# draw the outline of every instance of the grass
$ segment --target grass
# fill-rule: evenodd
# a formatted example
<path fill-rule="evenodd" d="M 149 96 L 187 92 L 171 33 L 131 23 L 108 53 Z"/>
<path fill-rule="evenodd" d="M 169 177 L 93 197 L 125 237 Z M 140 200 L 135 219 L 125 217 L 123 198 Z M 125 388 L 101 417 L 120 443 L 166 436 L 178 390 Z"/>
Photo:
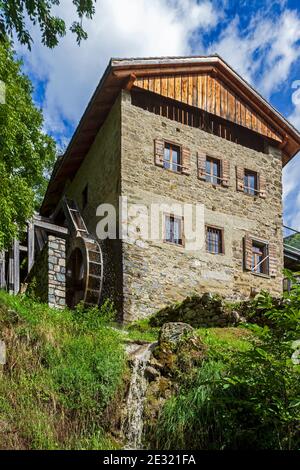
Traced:
<path fill-rule="evenodd" d="M 0 373 L 0 449 L 117 449 L 121 445 L 107 433 L 108 426 L 103 418 L 106 409 L 123 385 L 123 376 L 126 370 L 126 363 L 121 334 L 108 326 L 113 311 L 108 303 L 101 309 L 86 311 L 81 307 L 75 311 L 50 309 L 45 305 L 37 303 L 25 297 L 18 296 L 14 297 L 0 291 L 0 334 L 6 345 L 7 351 L 7 362 Z"/>
<path fill-rule="evenodd" d="M 127 326 L 125 330 L 128 332 L 128 338 L 134 341 L 138 341 L 141 340 L 150 342 L 154 342 L 158 340 L 158 337 L 160 328 L 151 327 L 149 323 L 149 319 L 142 319 L 134 322 Z"/>
<path fill-rule="evenodd" d="M 208 347 L 209 354 L 215 355 L 216 354 L 229 357 L 233 354 L 239 351 L 241 352 L 249 350 L 251 346 L 249 341 L 251 334 L 250 332 L 241 326 L 239 327 L 213 328 L 199 328 L 197 332 L 203 343 L 207 345 Z"/>

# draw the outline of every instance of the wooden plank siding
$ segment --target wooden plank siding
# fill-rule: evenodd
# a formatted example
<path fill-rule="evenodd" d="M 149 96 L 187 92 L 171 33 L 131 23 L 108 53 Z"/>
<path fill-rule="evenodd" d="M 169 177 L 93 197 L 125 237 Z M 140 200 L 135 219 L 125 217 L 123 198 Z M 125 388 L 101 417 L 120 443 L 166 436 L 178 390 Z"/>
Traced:
<path fill-rule="evenodd" d="M 132 104 L 148 111 L 168 118 L 178 122 L 184 124 L 206 131 L 230 141 L 261 152 L 265 152 L 266 148 L 266 139 L 274 146 L 278 145 L 277 142 L 253 131 L 243 126 L 239 126 L 229 120 L 195 107 L 154 93 L 148 92 L 138 87 L 134 86 L 131 91 Z"/>
<path fill-rule="evenodd" d="M 245 127 L 276 141 L 281 142 L 282 138 L 265 120 L 254 111 L 219 79 L 208 74 L 186 74 L 184 75 L 176 75 L 154 76 L 146 78 L 138 77 L 134 84 L 137 87 L 154 92 L 168 98 L 196 107 L 227 120 Z M 186 123 L 186 117 L 182 119 Z"/>

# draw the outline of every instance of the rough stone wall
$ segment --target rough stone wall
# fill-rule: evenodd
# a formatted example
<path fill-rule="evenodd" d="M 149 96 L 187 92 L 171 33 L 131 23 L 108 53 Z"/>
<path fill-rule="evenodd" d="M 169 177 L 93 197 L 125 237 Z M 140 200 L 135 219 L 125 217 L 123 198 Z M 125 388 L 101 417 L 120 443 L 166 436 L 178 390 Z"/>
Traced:
<path fill-rule="evenodd" d="M 123 92 L 122 105 L 122 168 L 121 191 L 123 196 L 127 196 L 129 201 L 149 205 L 154 202 L 204 203 L 204 219 L 206 224 L 224 227 L 225 247 L 225 255 L 214 255 L 206 252 L 205 246 L 200 251 L 191 252 L 180 246 L 175 246 L 159 241 L 150 241 L 136 240 L 123 243 L 124 321 L 147 316 L 171 302 L 183 300 L 187 296 L 209 292 L 219 293 L 230 299 L 239 299 L 248 298 L 252 289 L 267 289 L 274 295 L 280 294 L 282 290 L 283 246 L 282 233 L 282 184 L 281 179 L 282 171 L 281 154 L 277 149 L 270 149 L 269 155 L 246 148 L 200 130 L 180 124 L 132 105 L 129 93 Z M 266 240 L 276 246 L 278 263 L 276 277 L 259 276 L 243 270 L 243 238 L 246 234 Z M 155 138 L 162 138 L 188 147 L 191 151 L 191 175 L 177 174 L 163 169 L 154 165 L 154 143 Z M 199 180 L 197 176 L 197 152 L 201 149 L 210 152 L 230 161 L 230 188 L 221 186 L 213 187 L 210 183 Z M 236 180 L 235 169 L 236 165 L 244 167 L 264 174 L 267 180 L 267 199 L 249 196 L 236 190 Z"/>
<path fill-rule="evenodd" d="M 65 244 L 65 240 L 55 236 L 49 235 L 48 240 L 33 267 L 29 275 L 29 292 L 32 292 L 36 298 L 52 307 L 59 308 L 65 307 L 66 289 Z"/>
<path fill-rule="evenodd" d="M 118 221 L 118 207 L 120 191 L 120 175 L 121 119 L 120 115 L 121 107 L 120 96 L 116 101 L 77 173 L 73 180 L 68 186 L 66 192 L 69 197 L 76 200 L 88 229 L 92 235 L 96 236 L 96 228 L 100 218 L 96 213 L 97 207 L 101 204 L 106 203 L 111 204 L 116 209 L 117 219 Z M 122 305 L 122 264 L 121 243 L 118 239 L 100 241 L 103 252 L 104 264 L 104 276 L 102 300 L 110 297 L 114 302 L 121 315 Z M 88 186 L 88 203 L 84 209 L 82 206 L 82 193 L 87 184 Z"/>
<path fill-rule="evenodd" d="M 66 244 L 65 240 L 54 236 L 49 236 L 48 239 L 48 305 L 51 307 L 61 308 L 65 307 L 66 303 L 66 261 L 65 257 L 66 249 Z"/>

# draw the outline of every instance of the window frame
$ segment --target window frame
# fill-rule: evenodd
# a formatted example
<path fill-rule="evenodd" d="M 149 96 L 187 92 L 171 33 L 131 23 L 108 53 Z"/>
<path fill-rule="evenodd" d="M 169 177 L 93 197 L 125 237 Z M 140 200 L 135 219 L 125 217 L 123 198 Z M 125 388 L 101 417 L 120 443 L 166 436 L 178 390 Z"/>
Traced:
<path fill-rule="evenodd" d="M 173 213 L 164 213 L 163 216 L 163 242 L 170 245 L 180 247 L 184 247 L 185 245 L 184 232 L 184 217 L 180 215 L 177 215 Z M 181 243 L 176 243 L 167 239 L 166 236 L 166 219 L 167 217 L 175 219 L 178 219 L 180 222 L 180 239 Z"/>
<path fill-rule="evenodd" d="M 206 155 L 205 164 L 205 174 L 204 172 L 205 177 L 205 181 L 212 184 L 213 186 L 217 186 L 222 185 L 223 181 L 222 168 L 222 160 L 219 158 L 215 156 L 211 155 L 207 154 L 209 155 Z M 213 171 L 213 163 L 217 163 L 219 176 L 215 176 L 212 171 Z M 211 172 L 207 173 L 206 169 L 206 165 L 208 161 L 212 163 L 211 168 Z M 217 179 L 217 183 L 214 182 L 213 179 Z"/>
<path fill-rule="evenodd" d="M 258 239 L 256 238 L 251 238 L 252 244 L 252 249 L 251 251 L 252 255 L 251 270 L 251 274 L 258 276 L 265 277 L 270 277 L 270 265 L 269 244 L 267 241 Z M 262 255 L 263 259 L 261 263 L 261 264 L 264 268 L 265 269 L 261 272 L 254 271 L 253 262 L 253 256 L 254 252 L 253 249 L 256 244 L 257 249 L 258 248 L 262 248 Z M 257 252 L 256 254 L 256 258 L 258 256 Z M 258 264 L 257 262 L 256 265 Z"/>
<path fill-rule="evenodd" d="M 182 174 L 182 170 L 183 166 L 182 161 L 182 149 L 183 151 L 182 145 L 179 144 L 168 140 L 164 140 L 164 146 L 163 153 L 164 151 L 163 158 L 163 169 L 167 171 L 169 171 L 176 174 Z M 179 152 L 179 159 L 180 163 L 179 164 L 175 163 L 171 160 L 172 151 L 172 147 L 178 148 Z M 170 146 L 170 158 L 169 162 L 165 159 L 165 152 L 166 146 Z M 174 170 L 171 168 L 167 168 L 165 167 L 165 163 L 169 163 L 169 167 L 170 166 L 173 165 L 177 166 L 178 170 Z"/>
<path fill-rule="evenodd" d="M 209 224 L 205 224 L 205 248 L 206 252 L 211 254 L 214 255 L 225 255 L 225 245 L 224 228 L 222 227 L 217 226 Z M 221 243 L 221 251 L 219 252 L 213 252 L 208 250 L 208 233 L 209 229 L 215 230 L 219 231 L 221 236 L 220 239 L 219 243 Z"/>
<path fill-rule="evenodd" d="M 259 184 L 259 174 L 257 171 L 248 169 L 249 168 L 244 168 L 243 185 L 243 190 L 244 194 L 254 197 L 259 197 L 260 193 Z M 254 189 L 252 190 L 253 189 L 249 186 L 246 186 L 245 181 L 249 176 L 254 176 L 256 184 Z M 253 190 L 253 194 L 252 192 Z"/>

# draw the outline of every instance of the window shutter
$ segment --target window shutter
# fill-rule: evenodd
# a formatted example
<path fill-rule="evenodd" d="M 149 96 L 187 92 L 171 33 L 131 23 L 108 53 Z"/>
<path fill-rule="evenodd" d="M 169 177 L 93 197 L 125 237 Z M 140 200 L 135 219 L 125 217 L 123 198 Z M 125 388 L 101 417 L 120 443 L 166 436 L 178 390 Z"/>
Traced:
<path fill-rule="evenodd" d="M 237 166 L 236 167 L 236 171 L 237 187 L 237 191 L 244 191 L 244 168 Z"/>
<path fill-rule="evenodd" d="M 197 160 L 198 174 L 198 178 L 202 180 L 206 180 L 206 174 L 205 176 L 206 170 L 206 155 L 204 152 L 200 151 L 197 154 Z"/>
<path fill-rule="evenodd" d="M 181 161 L 182 167 L 182 173 L 188 175 L 189 175 L 191 171 L 190 168 L 191 164 L 190 159 L 190 149 L 186 147 L 183 147 L 182 150 L 182 163 Z"/>
<path fill-rule="evenodd" d="M 230 164 L 228 160 L 223 160 L 221 161 L 222 171 L 222 184 L 224 187 L 228 187 L 229 186 L 230 172 Z"/>
<path fill-rule="evenodd" d="M 164 141 L 161 139 L 155 139 L 154 142 L 154 151 L 155 165 L 162 167 L 164 166 Z"/>
<path fill-rule="evenodd" d="M 276 277 L 277 271 L 277 260 L 276 245 L 274 244 L 269 244 L 269 275 L 272 277 Z"/>
<path fill-rule="evenodd" d="M 252 238 L 247 235 L 244 238 L 244 269 L 248 271 L 251 271 L 252 269 L 252 244 L 253 246 Z"/>
<path fill-rule="evenodd" d="M 259 181 L 259 196 L 262 198 L 266 198 L 266 179 L 264 175 L 258 175 Z"/>

